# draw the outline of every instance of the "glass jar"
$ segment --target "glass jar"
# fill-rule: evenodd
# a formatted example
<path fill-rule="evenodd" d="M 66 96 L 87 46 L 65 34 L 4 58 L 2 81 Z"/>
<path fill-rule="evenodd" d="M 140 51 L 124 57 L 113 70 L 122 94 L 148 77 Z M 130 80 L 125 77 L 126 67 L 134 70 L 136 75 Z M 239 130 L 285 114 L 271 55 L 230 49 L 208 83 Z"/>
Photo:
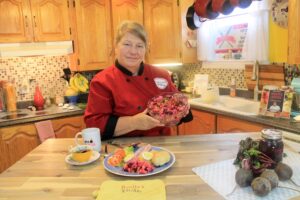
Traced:
<path fill-rule="evenodd" d="M 278 130 L 274 129 L 263 129 L 261 132 L 262 139 L 260 140 L 259 147 L 260 151 L 268 156 L 274 161 L 277 163 L 281 161 L 282 161 L 283 155 L 283 151 L 284 145 L 282 139 L 282 132 Z"/>

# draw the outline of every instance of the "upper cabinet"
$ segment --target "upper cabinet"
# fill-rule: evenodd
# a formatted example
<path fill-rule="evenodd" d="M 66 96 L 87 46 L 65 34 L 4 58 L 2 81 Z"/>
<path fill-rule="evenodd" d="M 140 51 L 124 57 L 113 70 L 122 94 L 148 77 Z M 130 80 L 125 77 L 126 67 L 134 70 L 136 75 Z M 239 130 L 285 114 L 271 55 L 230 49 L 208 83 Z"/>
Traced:
<path fill-rule="evenodd" d="M 182 46 L 189 42 L 188 40 L 196 40 L 196 31 L 188 30 L 185 20 L 186 13 L 189 6 L 193 4 L 193 0 L 183 1 L 181 6 L 179 0 L 70 0 L 70 11 L 69 15 L 71 20 L 72 32 L 72 37 L 74 44 L 75 53 L 71 57 L 71 69 L 75 71 L 79 71 L 98 70 L 103 69 L 113 64 L 114 60 L 114 39 L 116 35 L 117 28 L 120 23 L 125 20 L 129 20 L 138 22 L 144 25 L 148 35 L 149 45 L 146 57 L 146 62 L 150 64 L 183 62 L 188 63 L 196 62 L 196 48 L 190 48 L 190 45 Z"/>
<path fill-rule="evenodd" d="M 70 31 L 68 11 L 68 0 L 0 0 L 0 43 L 19 42 L 48 41 L 59 41 L 66 40 L 70 39 Z"/>
<path fill-rule="evenodd" d="M 148 34 L 149 43 L 147 59 L 147 62 L 151 64 L 164 63 L 170 63 L 181 62 L 181 38 L 180 17 L 179 15 L 180 11 L 179 4 L 179 0 L 144 0 L 144 22 L 145 28 Z"/>
<path fill-rule="evenodd" d="M 75 48 L 77 55 L 73 58 L 78 62 L 72 62 L 77 64 L 77 70 L 82 71 L 91 70 L 102 69 L 109 66 L 113 63 L 113 52 L 112 41 L 113 39 L 111 25 L 110 0 L 74 0 L 73 5 L 75 6 L 76 16 L 76 22 L 77 38 L 75 38 Z"/>
<path fill-rule="evenodd" d="M 288 63 L 291 64 L 300 64 L 300 33 L 299 35 L 300 29 L 300 1 L 298 0 L 289 0 L 288 13 Z"/>
<path fill-rule="evenodd" d="M 141 24 L 143 24 L 143 4 L 142 0 L 112 0 L 112 19 L 114 36 L 116 35 L 116 31 L 119 24 L 124 20 L 129 20 L 137 22 Z"/>

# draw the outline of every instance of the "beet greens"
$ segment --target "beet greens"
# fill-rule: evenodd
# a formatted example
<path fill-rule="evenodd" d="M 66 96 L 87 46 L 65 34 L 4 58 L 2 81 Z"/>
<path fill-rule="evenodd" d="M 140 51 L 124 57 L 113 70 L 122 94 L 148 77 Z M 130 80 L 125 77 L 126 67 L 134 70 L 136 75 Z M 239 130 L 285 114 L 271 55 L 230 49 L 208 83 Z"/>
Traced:
<path fill-rule="evenodd" d="M 259 150 L 259 141 L 256 141 L 249 137 L 244 140 L 241 140 L 239 144 L 239 150 L 237 154 L 237 156 L 234 162 L 235 165 L 239 165 L 241 168 L 248 169 L 252 170 L 253 174 L 257 176 L 261 174 L 265 169 L 270 168 L 276 163 L 270 158 L 270 157 L 263 153 Z"/>

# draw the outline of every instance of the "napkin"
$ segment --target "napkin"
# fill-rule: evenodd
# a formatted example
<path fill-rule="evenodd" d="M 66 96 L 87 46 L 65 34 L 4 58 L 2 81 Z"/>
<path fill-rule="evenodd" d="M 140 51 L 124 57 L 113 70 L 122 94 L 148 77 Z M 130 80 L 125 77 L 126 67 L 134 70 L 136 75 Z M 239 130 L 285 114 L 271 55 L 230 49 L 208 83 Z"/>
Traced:
<path fill-rule="evenodd" d="M 100 190 L 97 197 L 97 200 L 131 200 L 129 199 L 138 200 L 166 200 L 166 194 L 165 187 L 164 183 L 160 180 L 135 181 L 113 181 L 109 180 L 102 183 L 101 187 L 100 185 Z"/>
<path fill-rule="evenodd" d="M 230 159 L 215 163 L 193 168 L 193 172 L 199 176 L 212 188 L 226 199 L 231 200 L 257 200 L 261 199 L 266 200 L 284 200 L 289 199 L 293 197 L 300 196 L 300 192 L 292 190 L 281 188 L 276 188 L 271 191 L 267 196 L 263 197 L 256 196 L 253 191 L 251 187 L 242 188 L 238 186 L 234 189 L 236 185 L 235 180 L 235 173 L 238 168 L 233 163 L 234 159 Z M 285 149 L 285 153 L 288 155 L 282 161 L 287 164 L 292 168 L 293 172 L 292 180 L 299 185 L 300 183 L 300 155 Z M 297 189 L 299 190 L 300 188 L 296 186 L 290 181 L 280 181 L 278 185 Z"/>

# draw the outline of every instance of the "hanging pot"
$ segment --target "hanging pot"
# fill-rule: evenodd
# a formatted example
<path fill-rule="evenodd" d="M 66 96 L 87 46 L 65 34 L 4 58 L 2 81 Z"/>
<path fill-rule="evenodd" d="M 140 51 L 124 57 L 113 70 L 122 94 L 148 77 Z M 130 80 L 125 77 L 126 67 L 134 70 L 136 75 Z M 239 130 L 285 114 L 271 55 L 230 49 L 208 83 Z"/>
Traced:
<path fill-rule="evenodd" d="M 212 11 L 215 12 L 221 12 L 223 10 L 223 6 L 225 2 L 225 0 L 212 0 Z"/>
<path fill-rule="evenodd" d="M 210 0 L 196 0 L 195 4 L 194 5 L 194 9 L 197 15 L 203 18 L 211 19 L 215 19 L 219 14 L 218 12 L 213 12 L 212 9 L 212 4 L 211 6 L 212 1 Z"/>
<path fill-rule="evenodd" d="M 234 6 L 232 6 L 229 0 L 212 0 L 212 11 L 215 12 L 219 12 L 225 15 L 227 15 L 231 13 L 234 9 Z"/>
<path fill-rule="evenodd" d="M 200 27 L 201 21 L 200 23 L 200 18 L 195 12 L 194 8 L 194 4 L 188 8 L 186 15 L 186 19 L 187 25 L 191 30 L 195 30 Z"/>
<path fill-rule="evenodd" d="M 237 7 L 239 5 L 239 1 L 241 0 L 229 0 L 230 4 L 234 7 Z"/>
<path fill-rule="evenodd" d="M 231 5 L 229 0 L 226 0 L 223 6 L 223 8 L 221 12 L 222 14 L 227 15 L 233 12 L 233 11 L 235 7 Z"/>
<path fill-rule="evenodd" d="M 238 7 L 242 8 L 246 8 L 250 6 L 252 2 L 252 0 L 239 0 L 239 2 Z"/>

